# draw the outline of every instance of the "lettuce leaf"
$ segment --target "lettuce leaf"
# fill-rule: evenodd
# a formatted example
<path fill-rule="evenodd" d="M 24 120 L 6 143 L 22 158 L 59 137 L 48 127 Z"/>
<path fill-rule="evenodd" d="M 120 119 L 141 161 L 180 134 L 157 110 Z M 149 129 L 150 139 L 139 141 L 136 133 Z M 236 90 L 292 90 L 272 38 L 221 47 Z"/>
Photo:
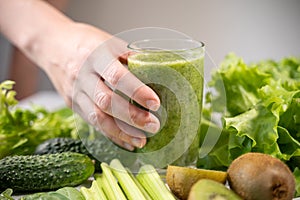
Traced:
<path fill-rule="evenodd" d="M 57 193 L 61 194 L 66 197 L 70 200 L 85 200 L 85 199 L 82 193 L 78 190 L 72 187 L 63 187 L 65 188 L 61 188 L 56 191 Z"/>
<path fill-rule="evenodd" d="M 16 107 L 18 102 L 15 98 L 16 93 L 13 89 L 14 82 L 8 80 L 0 83 L 0 155 L 0 159 L 9 155 L 19 155 L 32 154 L 34 151 L 37 145 L 48 139 L 56 137 L 76 137 L 77 130 L 72 111 L 68 108 L 63 108 L 59 110 L 51 112 L 42 107 L 37 106 L 33 106 L 32 109 L 28 110 Z"/>
<path fill-rule="evenodd" d="M 296 178 L 296 192 L 295 196 L 298 196 L 299 198 L 300 194 L 300 170 L 297 166 L 297 168 L 295 168 L 294 173 L 293 173 Z"/>
<path fill-rule="evenodd" d="M 40 192 L 32 194 L 26 195 L 20 198 L 20 200 L 85 200 L 84 196 L 82 195 L 80 191 L 75 188 L 69 187 L 64 187 L 55 191 L 45 192 Z"/>
<path fill-rule="evenodd" d="M 278 158 L 287 163 L 292 171 L 297 167 L 292 161 L 300 156 L 300 58 L 292 57 L 285 57 L 279 61 L 269 60 L 260 61 L 256 63 L 246 64 L 243 59 L 230 52 L 225 58 L 218 69 L 212 73 L 212 79 L 209 84 L 210 90 L 215 92 L 209 92 L 203 115 L 204 120 L 211 121 L 210 127 L 218 125 L 211 120 L 212 113 L 219 113 L 222 117 L 222 124 L 218 127 L 222 130 L 215 147 L 208 154 L 199 156 L 198 167 L 214 169 L 226 169 L 232 161 L 240 155 L 247 152 L 260 152 L 268 154 Z M 204 133 L 210 128 L 201 129 L 202 140 L 208 134 Z M 200 153 L 202 148 L 208 148 L 208 146 L 200 145 Z"/>

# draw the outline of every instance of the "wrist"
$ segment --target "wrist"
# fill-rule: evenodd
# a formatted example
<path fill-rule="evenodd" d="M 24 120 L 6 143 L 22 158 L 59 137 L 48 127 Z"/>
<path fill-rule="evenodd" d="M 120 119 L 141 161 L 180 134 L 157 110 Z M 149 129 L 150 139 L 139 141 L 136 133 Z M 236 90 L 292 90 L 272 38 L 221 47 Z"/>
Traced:
<path fill-rule="evenodd" d="M 65 68 L 68 70 L 78 70 L 86 59 L 101 43 L 105 41 L 111 37 L 111 35 L 90 25 L 71 21 L 63 25 L 60 30 L 53 34 L 51 38 L 46 38 L 46 42 L 41 42 L 41 52 L 45 52 L 44 54 L 48 55 L 44 64 L 44 68 L 48 69 L 54 66 L 60 66 Z"/>

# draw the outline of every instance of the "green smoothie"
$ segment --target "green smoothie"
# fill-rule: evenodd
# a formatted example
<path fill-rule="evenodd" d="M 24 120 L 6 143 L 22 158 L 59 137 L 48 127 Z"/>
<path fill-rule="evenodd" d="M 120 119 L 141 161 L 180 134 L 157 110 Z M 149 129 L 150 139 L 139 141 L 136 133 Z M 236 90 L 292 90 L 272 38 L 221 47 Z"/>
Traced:
<path fill-rule="evenodd" d="M 160 120 L 161 124 L 161 128 L 159 132 L 154 135 L 146 133 L 148 137 L 146 146 L 136 151 L 140 153 L 150 153 L 151 155 L 145 159 L 152 163 L 174 164 L 183 166 L 192 165 L 196 162 L 198 156 L 200 119 L 201 115 L 203 94 L 203 81 L 204 55 L 202 47 L 197 49 L 177 51 L 143 51 L 135 53 L 128 58 L 128 66 L 130 71 L 134 74 L 142 81 L 153 89 L 158 95 L 161 101 L 161 109 L 154 113 Z"/>

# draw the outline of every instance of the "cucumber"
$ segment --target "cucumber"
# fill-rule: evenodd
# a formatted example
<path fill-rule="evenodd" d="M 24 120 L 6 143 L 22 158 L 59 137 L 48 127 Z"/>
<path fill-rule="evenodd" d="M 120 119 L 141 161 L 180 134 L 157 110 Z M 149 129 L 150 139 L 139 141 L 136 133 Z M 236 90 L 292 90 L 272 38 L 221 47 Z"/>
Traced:
<path fill-rule="evenodd" d="M 80 184 L 91 176 L 94 172 L 94 164 L 88 156 L 83 154 L 72 152 L 65 152 L 63 153 L 40 155 L 12 156 L 6 157 L 0 160 L 0 191 L 10 187 L 16 192 L 32 192 L 52 190 L 68 186 L 72 187 Z"/>
<path fill-rule="evenodd" d="M 97 165 L 100 169 L 100 162 L 105 162 L 109 163 L 112 158 L 119 158 L 120 148 L 110 141 L 106 139 L 84 140 L 69 138 L 54 138 L 45 141 L 36 147 L 35 153 L 40 155 L 67 152 L 75 152 L 85 154 L 89 156 L 93 160 L 97 161 Z"/>
<path fill-rule="evenodd" d="M 101 173 L 103 169 L 99 166 L 102 162 L 106 163 L 110 163 L 114 159 L 118 159 L 122 161 L 125 165 L 130 166 L 137 161 L 137 154 L 134 155 L 121 147 L 118 146 L 104 136 L 102 136 L 92 140 L 90 139 L 83 139 L 63 138 L 55 138 L 47 140 L 36 147 L 35 153 L 40 155 L 47 154 L 66 152 L 75 152 L 85 154 L 89 156 L 95 163 L 95 172 Z"/>
<path fill-rule="evenodd" d="M 49 154 L 66 152 L 75 152 L 85 154 L 91 156 L 89 152 L 86 148 L 82 141 L 80 139 L 66 138 L 54 138 L 45 141 L 36 147 L 34 155 L 35 154 L 40 154 L 38 155 Z"/>

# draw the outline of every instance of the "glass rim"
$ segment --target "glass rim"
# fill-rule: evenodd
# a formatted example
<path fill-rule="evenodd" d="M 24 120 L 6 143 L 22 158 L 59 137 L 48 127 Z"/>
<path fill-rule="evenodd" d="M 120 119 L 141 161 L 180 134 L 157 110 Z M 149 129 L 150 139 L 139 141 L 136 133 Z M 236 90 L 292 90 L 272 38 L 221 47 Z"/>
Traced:
<path fill-rule="evenodd" d="M 203 42 L 192 39 L 187 38 L 173 39 L 165 38 L 161 38 L 159 39 L 146 39 L 134 41 L 128 44 L 127 47 L 129 49 L 135 52 L 149 52 L 153 53 L 158 52 L 178 52 L 191 51 L 199 49 L 203 49 L 205 46 L 205 44 Z M 193 47 L 181 48 L 173 48 L 175 49 L 167 48 L 161 48 L 153 46 L 151 48 L 150 46 L 145 48 L 137 46 L 139 45 L 137 44 L 146 44 L 151 42 L 186 42 L 186 44 L 191 44 L 195 45 Z"/>

